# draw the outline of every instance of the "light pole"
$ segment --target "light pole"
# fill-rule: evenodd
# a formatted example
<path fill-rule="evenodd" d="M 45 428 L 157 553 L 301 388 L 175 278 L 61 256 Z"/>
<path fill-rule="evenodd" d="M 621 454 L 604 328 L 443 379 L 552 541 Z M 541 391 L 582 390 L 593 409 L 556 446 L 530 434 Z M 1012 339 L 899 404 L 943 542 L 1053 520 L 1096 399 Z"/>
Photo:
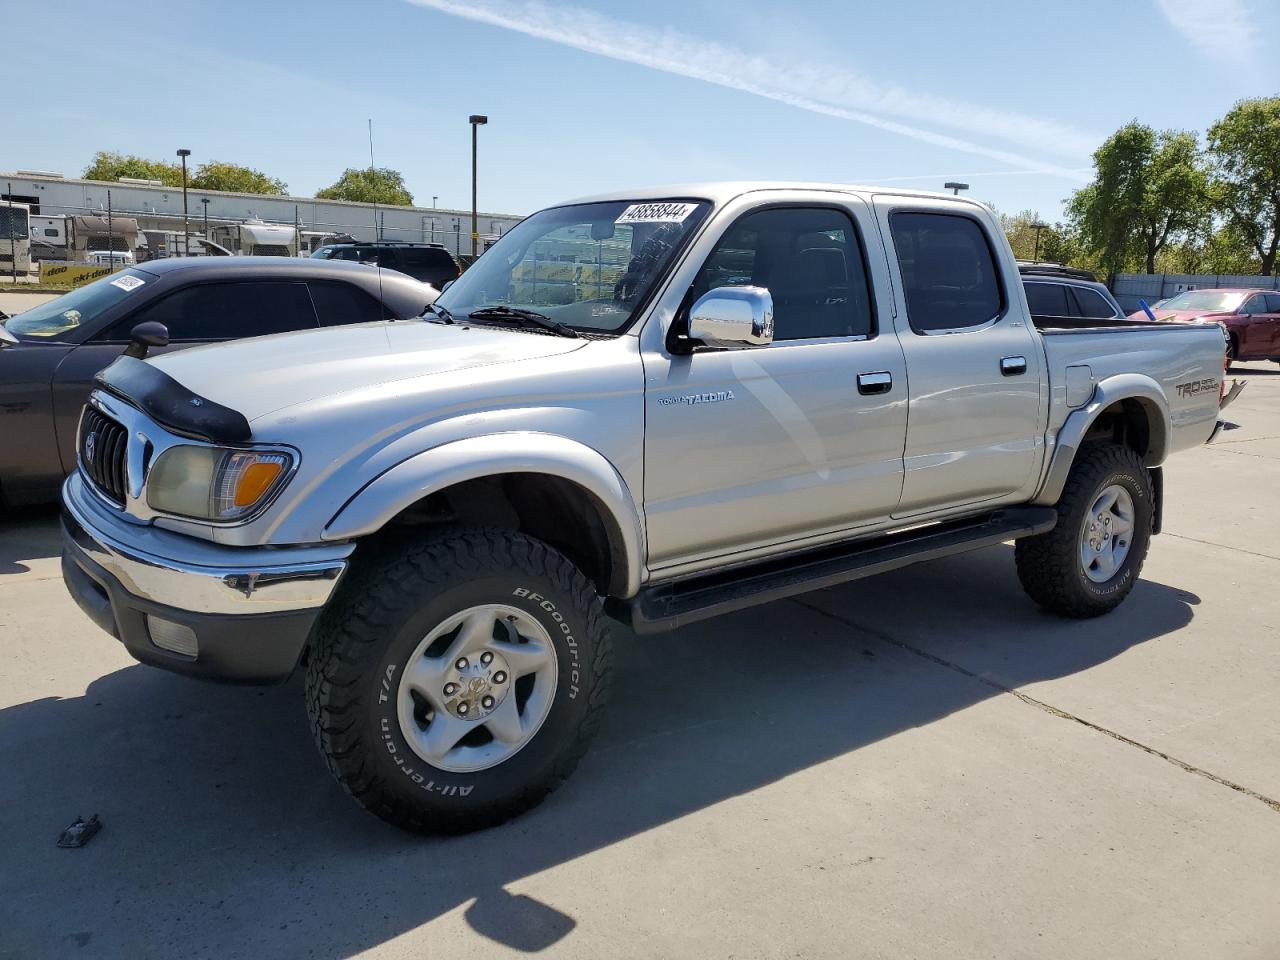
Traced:
<path fill-rule="evenodd" d="M 473 259 L 478 255 L 478 225 L 477 202 L 477 130 L 479 125 L 488 124 L 488 116 L 472 114 L 469 118 L 472 135 L 472 213 L 471 236 L 471 255 Z"/>
<path fill-rule="evenodd" d="M 1035 231 L 1035 244 L 1033 256 L 1033 261 L 1037 263 L 1039 259 L 1040 235 L 1042 230 L 1048 228 L 1049 225 L 1039 220 L 1037 220 L 1030 225 Z"/>
<path fill-rule="evenodd" d="M 958 195 L 961 190 L 969 190 L 970 184 L 952 181 L 944 183 L 944 189 L 952 190 L 954 195 Z"/>
<path fill-rule="evenodd" d="M 202 198 L 204 226 L 204 235 L 206 240 L 210 239 L 209 235 L 208 214 L 208 207 L 210 202 L 209 198 Z"/>
<path fill-rule="evenodd" d="M 177 156 L 181 159 L 182 169 L 183 204 L 184 220 L 183 256 L 189 255 L 189 228 L 187 186 L 187 167 L 186 158 L 191 155 L 191 150 L 184 148 L 179 148 L 176 152 Z"/>

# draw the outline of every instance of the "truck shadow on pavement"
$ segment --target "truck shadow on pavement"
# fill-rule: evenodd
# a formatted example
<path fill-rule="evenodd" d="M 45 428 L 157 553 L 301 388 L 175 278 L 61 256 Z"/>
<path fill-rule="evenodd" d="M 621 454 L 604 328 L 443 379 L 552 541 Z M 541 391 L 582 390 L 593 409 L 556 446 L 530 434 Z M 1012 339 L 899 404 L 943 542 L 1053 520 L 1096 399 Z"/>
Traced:
<path fill-rule="evenodd" d="M 0 756 L 7 774 L 0 789 L 0 847 L 7 862 L 0 888 L 11 918 L 0 931 L 0 956 L 304 956 L 337 960 L 385 942 L 459 909 L 474 932 L 517 951 L 536 952 L 568 936 L 579 922 L 568 904 L 545 903 L 506 888 L 526 878 L 911 728 L 928 724 L 1002 693 L 988 681 L 1011 687 L 1081 672 L 1188 624 L 1198 597 L 1144 580 L 1122 608 L 1101 621 L 1065 622 L 1040 613 L 1021 593 L 1012 570 L 1012 549 L 1006 546 L 944 560 L 644 639 L 618 628 L 615 696 L 602 734 L 572 779 L 544 805 L 510 824 L 469 836 L 439 839 L 410 837 L 365 814 L 330 780 L 307 729 L 298 679 L 280 688 L 249 689 L 209 685 L 135 665 L 97 679 L 81 697 L 37 700 L 0 710 Z M 56 850 L 53 839 L 77 814 L 101 814 L 106 828 L 83 850 Z M 856 784 L 844 783 L 831 803 L 845 803 Z M 84 642 L 111 642 L 86 629 Z"/>
<path fill-rule="evenodd" d="M 61 543 L 57 522 L 58 508 L 53 505 L 18 508 L 6 508 L 0 505 L 0 576 L 28 572 L 30 568 L 28 562 L 32 560 L 47 559 L 59 556 Z"/>

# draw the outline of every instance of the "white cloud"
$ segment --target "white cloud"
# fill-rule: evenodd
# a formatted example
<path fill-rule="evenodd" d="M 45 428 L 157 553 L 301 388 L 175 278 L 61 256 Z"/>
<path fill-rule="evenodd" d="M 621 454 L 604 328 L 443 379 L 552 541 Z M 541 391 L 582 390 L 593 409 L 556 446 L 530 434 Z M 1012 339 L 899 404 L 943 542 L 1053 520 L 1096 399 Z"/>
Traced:
<path fill-rule="evenodd" d="M 1241 0 L 1156 0 L 1156 4 L 1169 23 L 1195 47 L 1208 56 L 1222 61 L 1243 62 L 1257 50 L 1258 42 L 1254 15 Z"/>
<path fill-rule="evenodd" d="M 948 149 L 987 157 L 1019 168 L 1082 180 L 1076 169 L 1052 165 L 1002 147 L 923 128 L 920 123 L 962 131 L 970 138 L 993 139 L 1021 147 L 1077 159 L 1089 155 L 1101 138 L 1048 119 L 992 109 L 881 84 L 842 66 L 789 62 L 782 66 L 774 59 L 665 28 L 655 28 L 603 15 L 587 9 L 532 0 L 409 0 L 415 4 L 458 17 L 495 26 L 609 58 L 708 82 L 781 102 L 797 108 L 863 124 Z"/>

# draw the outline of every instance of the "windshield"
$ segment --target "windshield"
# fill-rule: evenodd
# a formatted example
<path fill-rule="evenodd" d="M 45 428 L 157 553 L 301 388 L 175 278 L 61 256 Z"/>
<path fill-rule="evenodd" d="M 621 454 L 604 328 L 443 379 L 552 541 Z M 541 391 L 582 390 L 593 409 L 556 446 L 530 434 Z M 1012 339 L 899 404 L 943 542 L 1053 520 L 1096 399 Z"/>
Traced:
<path fill-rule="evenodd" d="M 129 269 L 101 279 L 16 315 L 5 321 L 6 330 L 18 336 L 53 340 L 78 327 L 92 322 L 105 311 L 121 301 L 154 277 L 141 271 Z"/>
<path fill-rule="evenodd" d="M 460 321 L 481 308 L 499 305 L 536 311 L 578 330 L 619 333 L 631 320 L 675 255 L 687 241 L 710 208 L 707 202 L 677 201 L 642 202 L 614 201 L 545 209 L 520 222 L 490 248 L 437 300 Z"/>
<path fill-rule="evenodd" d="M 1231 311 L 1236 309 L 1244 299 L 1245 294 L 1241 292 L 1213 290 L 1186 291 L 1159 304 L 1161 309 L 1180 311 L 1193 311 L 1197 310 L 1214 311 Z"/>

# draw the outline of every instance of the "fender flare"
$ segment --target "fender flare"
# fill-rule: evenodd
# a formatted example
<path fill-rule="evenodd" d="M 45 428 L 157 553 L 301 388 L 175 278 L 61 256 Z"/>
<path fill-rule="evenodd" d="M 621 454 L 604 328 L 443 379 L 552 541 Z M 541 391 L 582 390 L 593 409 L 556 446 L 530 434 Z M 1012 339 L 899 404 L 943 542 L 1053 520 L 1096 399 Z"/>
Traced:
<path fill-rule="evenodd" d="M 614 586 L 627 598 L 639 591 L 642 576 L 644 535 L 640 514 L 626 482 L 604 455 L 581 443 L 561 436 L 531 432 L 513 432 L 468 438 L 443 444 L 406 459 L 371 480 L 338 510 L 325 526 L 322 536 L 325 541 L 359 538 L 379 530 L 397 514 L 428 495 L 466 481 L 507 474 L 530 473 L 554 476 L 574 483 L 589 491 L 604 514 L 615 571 Z"/>
<path fill-rule="evenodd" d="M 1049 467 L 1039 492 L 1032 502 L 1037 505 L 1055 505 L 1059 499 L 1079 449 L 1092 425 L 1104 411 L 1123 400 L 1136 399 L 1147 413 L 1150 429 L 1149 445 L 1144 460 L 1148 468 L 1158 466 L 1166 458 L 1171 430 L 1171 418 L 1165 393 L 1157 381 L 1143 374 L 1125 373 L 1103 379 L 1096 385 L 1089 403 L 1070 414 L 1057 434 Z"/>

